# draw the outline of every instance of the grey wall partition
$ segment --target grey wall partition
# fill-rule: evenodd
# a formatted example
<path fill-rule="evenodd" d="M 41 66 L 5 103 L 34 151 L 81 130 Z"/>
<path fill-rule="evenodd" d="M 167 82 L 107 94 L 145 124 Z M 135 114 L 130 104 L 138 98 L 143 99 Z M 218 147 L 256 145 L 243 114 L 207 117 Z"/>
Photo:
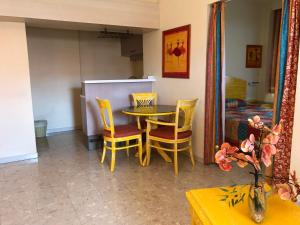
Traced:
<path fill-rule="evenodd" d="M 138 92 L 152 92 L 152 87 L 153 79 L 139 79 L 135 80 L 108 80 L 90 81 L 86 81 L 82 82 L 82 93 L 81 97 L 82 117 L 82 123 L 83 131 L 87 137 L 87 145 L 90 150 L 97 147 L 100 146 L 96 143 L 101 135 L 102 131 L 102 125 L 99 112 L 98 106 L 96 101 L 96 97 L 110 100 L 113 112 L 115 125 L 124 124 L 128 122 L 128 116 L 122 113 L 122 109 L 126 107 L 131 105 L 131 93 Z"/>

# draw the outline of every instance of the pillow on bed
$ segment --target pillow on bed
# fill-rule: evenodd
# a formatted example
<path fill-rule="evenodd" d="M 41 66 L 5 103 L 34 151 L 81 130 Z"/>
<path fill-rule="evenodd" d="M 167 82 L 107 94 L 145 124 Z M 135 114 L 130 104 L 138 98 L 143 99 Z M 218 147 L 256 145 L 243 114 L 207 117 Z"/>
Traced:
<path fill-rule="evenodd" d="M 231 108 L 244 107 L 247 105 L 245 101 L 241 99 L 239 99 L 227 98 L 225 103 L 225 107 L 227 108 Z"/>

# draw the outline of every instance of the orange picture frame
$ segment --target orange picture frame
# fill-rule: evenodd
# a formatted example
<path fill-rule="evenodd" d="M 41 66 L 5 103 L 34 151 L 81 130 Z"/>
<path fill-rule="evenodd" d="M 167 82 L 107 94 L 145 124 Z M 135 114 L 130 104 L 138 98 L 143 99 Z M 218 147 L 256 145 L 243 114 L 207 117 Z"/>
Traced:
<path fill-rule="evenodd" d="M 262 46 L 260 45 L 247 45 L 246 50 L 246 68 L 261 68 L 262 64 Z"/>
<path fill-rule="evenodd" d="M 190 41 L 191 25 L 187 25 L 168 30 L 163 31 L 162 44 L 162 76 L 166 78 L 180 78 L 187 79 L 189 78 L 190 60 Z"/>

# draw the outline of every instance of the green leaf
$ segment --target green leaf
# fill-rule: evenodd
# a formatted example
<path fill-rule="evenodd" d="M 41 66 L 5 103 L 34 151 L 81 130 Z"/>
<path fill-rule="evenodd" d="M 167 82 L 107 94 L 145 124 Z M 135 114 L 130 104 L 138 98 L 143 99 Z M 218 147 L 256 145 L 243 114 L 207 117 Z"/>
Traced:
<path fill-rule="evenodd" d="M 241 198 L 241 201 L 244 202 L 245 193 L 244 192 Z"/>
<path fill-rule="evenodd" d="M 225 188 L 221 188 L 219 189 L 225 192 L 229 192 L 229 190 Z"/>
<path fill-rule="evenodd" d="M 224 197 L 228 198 L 230 196 L 225 194 L 223 195 L 219 195 L 217 196 Z"/>

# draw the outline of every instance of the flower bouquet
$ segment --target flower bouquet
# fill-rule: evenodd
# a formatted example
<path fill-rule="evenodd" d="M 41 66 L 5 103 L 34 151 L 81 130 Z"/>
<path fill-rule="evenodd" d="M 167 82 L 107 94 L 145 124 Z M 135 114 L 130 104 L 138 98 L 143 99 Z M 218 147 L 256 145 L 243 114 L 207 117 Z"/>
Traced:
<path fill-rule="evenodd" d="M 300 195 L 300 184 L 297 179 L 296 173 L 294 170 L 290 175 L 290 177 L 287 183 L 279 184 L 275 185 L 275 187 L 277 190 L 279 195 L 282 200 L 290 200 L 294 202 L 297 202 L 297 200 Z"/>
<path fill-rule="evenodd" d="M 272 157 L 276 154 L 277 150 L 276 145 L 279 140 L 282 127 L 280 122 L 271 129 L 263 124 L 259 116 L 256 116 L 249 120 L 249 125 L 258 130 L 259 132 L 259 136 L 257 140 L 252 133 L 246 140 L 242 141 L 240 148 L 232 146 L 228 143 L 223 143 L 219 151 L 215 155 L 215 161 L 223 171 L 229 171 L 233 168 L 231 163 L 235 162 L 239 167 L 243 168 L 249 165 L 253 167 L 253 171 L 249 173 L 254 176 L 254 183 L 250 186 L 249 197 L 248 199 L 251 216 L 255 222 L 260 223 L 264 218 L 266 207 L 266 196 L 263 183 L 259 179 L 262 175 L 261 170 L 262 170 L 261 166 L 264 165 L 268 168 L 272 162 Z M 286 190 L 287 186 L 279 187 L 280 192 L 287 194 Z"/>

